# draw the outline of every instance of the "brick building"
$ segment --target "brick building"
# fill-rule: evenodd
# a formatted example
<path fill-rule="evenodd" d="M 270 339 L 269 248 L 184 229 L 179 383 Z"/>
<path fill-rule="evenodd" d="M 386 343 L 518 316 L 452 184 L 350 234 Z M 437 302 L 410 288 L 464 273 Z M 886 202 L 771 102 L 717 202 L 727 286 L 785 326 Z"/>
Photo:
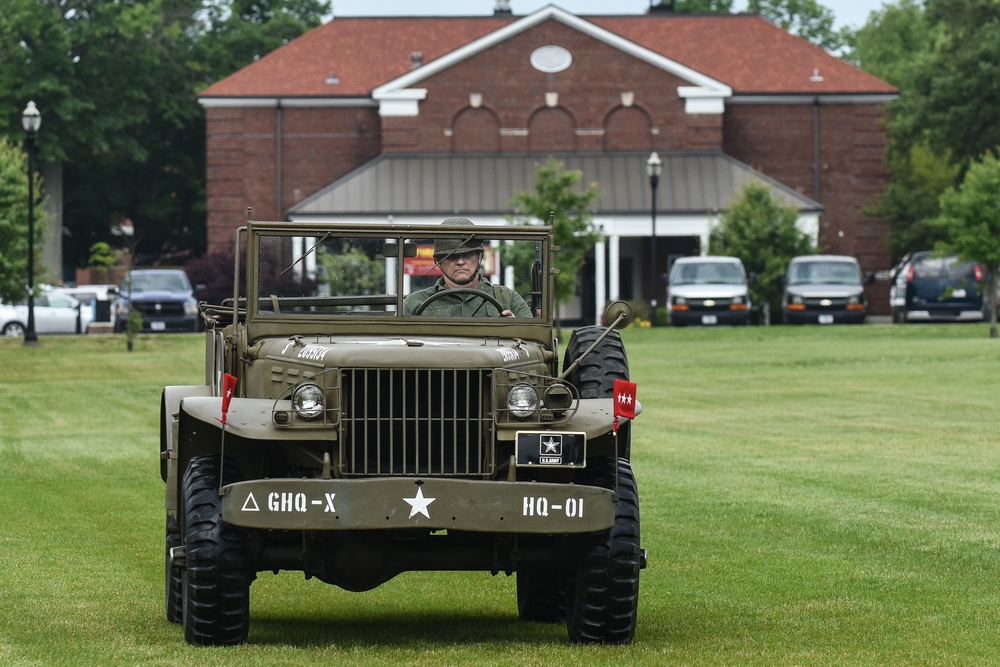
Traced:
<path fill-rule="evenodd" d="M 256 219 L 435 222 L 458 213 L 486 225 L 505 221 L 513 192 L 532 188 L 535 166 L 551 154 L 584 174 L 584 182 L 596 181 L 604 193 L 592 213 L 604 236 L 581 276 L 580 298 L 565 316 L 592 322 L 607 299 L 622 298 L 648 302 L 663 290 L 658 279 L 674 257 L 704 251 L 709 228 L 748 181 L 765 182 L 782 202 L 800 210 L 800 224 L 828 252 L 857 256 L 866 272 L 890 268 L 885 225 L 865 215 L 889 181 L 883 158 L 887 140 L 883 124 L 884 106 L 898 94 L 893 87 L 755 16 L 642 15 L 577 17 L 551 5 L 522 18 L 502 11 L 482 17 L 345 18 L 332 20 L 203 91 L 207 124 L 208 251 L 228 249 L 250 206 Z M 653 150 L 664 160 L 654 218 L 645 161 Z M 870 294 L 873 312 L 887 311 L 885 290 L 876 286 Z"/>

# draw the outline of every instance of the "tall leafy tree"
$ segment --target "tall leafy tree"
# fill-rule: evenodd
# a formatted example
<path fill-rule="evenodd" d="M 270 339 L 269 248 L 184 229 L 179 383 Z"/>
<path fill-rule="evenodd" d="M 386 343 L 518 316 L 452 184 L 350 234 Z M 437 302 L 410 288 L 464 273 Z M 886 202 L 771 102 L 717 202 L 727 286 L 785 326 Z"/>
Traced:
<path fill-rule="evenodd" d="M 205 236 L 204 185 L 204 120 L 196 95 L 200 90 L 321 22 L 330 2 L 319 0 L 63 0 L 53 2 L 34 0 L 8 0 L 0 17 L 0 127 L 7 136 L 19 136 L 19 113 L 28 99 L 34 99 L 43 113 L 43 128 L 39 135 L 40 160 L 64 164 L 64 251 L 66 262 L 83 266 L 94 242 L 114 242 L 109 229 L 127 217 L 135 224 L 138 261 L 180 263 L 184 256 L 201 251 Z"/>
<path fill-rule="evenodd" d="M 556 267 L 559 271 L 555 278 L 555 296 L 557 304 L 566 304 L 576 293 L 579 271 L 583 266 L 587 252 L 593 249 L 600 236 L 593 226 L 591 209 L 602 193 L 596 183 L 591 183 L 585 187 L 579 187 L 583 174 L 578 170 L 566 170 L 563 162 L 550 157 L 547 161 L 537 166 L 534 185 L 534 192 L 516 191 L 510 203 L 516 213 L 508 218 L 514 223 L 539 225 L 550 224 L 550 213 L 554 230 L 555 242 L 560 248 L 555 257 Z M 534 258 L 513 258 L 518 275 L 523 277 L 528 275 L 527 267 Z"/>
<path fill-rule="evenodd" d="M 649 13 L 668 12 L 694 14 L 722 14 L 731 13 L 734 5 L 733 0 L 661 0 L 659 3 L 650 5 Z"/>
<path fill-rule="evenodd" d="M 949 188 L 941 198 L 941 215 L 938 223 L 943 227 L 945 240 L 938 246 L 964 260 L 978 262 L 987 269 L 988 275 L 985 299 L 990 311 L 990 337 L 997 338 L 997 278 L 1000 273 L 1000 161 L 994 153 L 990 152 L 971 164 L 959 187 Z"/>
<path fill-rule="evenodd" d="M 772 197 L 770 187 L 752 183 L 745 186 L 740 196 L 724 213 L 719 224 L 711 229 L 709 239 L 709 254 L 739 257 L 748 272 L 755 275 L 749 289 L 755 308 L 763 311 L 762 321 L 769 321 L 768 313 L 779 308 L 783 289 L 780 279 L 787 269 L 789 262 L 794 256 L 812 254 L 815 250 L 812 240 L 797 227 L 798 211 L 792 207 L 783 206 Z"/>
<path fill-rule="evenodd" d="M 29 214 L 28 209 L 29 196 L 27 158 L 21 146 L 12 144 L 7 139 L 0 139 L 0 300 L 10 303 L 19 302 L 27 296 L 28 271 L 27 267 Z M 34 187 L 35 201 L 34 218 L 36 259 L 35 264 L 37 274 L 40 267 L 41 232 L 45 222 L 44 212 L 41 205 L 41 182 L 36 173 Z"/>
<path fill-rule="evenodd" d="M 919 65 L 911 83 L 902 90 L 892 129 L 892 139 L 905 148 L 925 140 L 937 155 L 950 154 L 955 162 L 964 166 L 1000 144 L 1000 51 L 1000 4 L 993 0 L 926 0 L 926 17 L 933 35 L 932 51 Z"/>
<path fill-rule="evenodd" d="M 835 17 L 832 11 L 815 0 L 748 0 L 747 6 L 749 11 L 757 14 L 784 29 L 830 51 L 836 51 L 844 47 L 845 41 L 841 33 L 834 28 Z"/>

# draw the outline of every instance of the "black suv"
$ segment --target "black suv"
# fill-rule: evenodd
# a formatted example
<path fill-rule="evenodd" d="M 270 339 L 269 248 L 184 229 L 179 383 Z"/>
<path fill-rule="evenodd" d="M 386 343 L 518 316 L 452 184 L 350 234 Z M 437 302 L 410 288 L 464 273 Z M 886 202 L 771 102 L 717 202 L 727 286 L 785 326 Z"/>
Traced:
<path fill-rule="evenodd" d="M 126 274 L 119 289 L 114 308 L 115 333 L 124 333 L 130 308 L 136 310 L 142 317 L 142 332 L 198 332 L 201 328 L 201 319 L 193 289 L 186 273 L 179 269 L 135 269 Z"/>
<path fill-rule="evenodd" d="M 894 322 L 937 321 L 982 321 L 984 317 L 984 288 L 986 284 L 986 274 L 978 263 L 961 261 L 955 256 L 947 256 L 931 251 L 915 252 L 900 263 L 894 272 L 890 298 Z"/>

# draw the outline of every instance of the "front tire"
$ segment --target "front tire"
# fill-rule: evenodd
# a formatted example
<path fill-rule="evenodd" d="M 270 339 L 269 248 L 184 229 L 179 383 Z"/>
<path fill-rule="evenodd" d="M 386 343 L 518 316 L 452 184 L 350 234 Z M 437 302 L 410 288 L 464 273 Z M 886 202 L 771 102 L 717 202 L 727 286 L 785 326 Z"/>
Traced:
<path fill-rule="evenodd" d="M 617 461 L 617 475 L 614 459 L 606 458 L 594 462 L 588 466 L 583 483 L 618 490 L 615 523 L 611 529 L 582 537 L 580 548 L 581 555 L 575 577 L 571 582 L 567 595 L 568 610 L 567 627 L 570 640 L 575 643 L 627 644 L 633 640 L 637 620 L 639 585 L 639 574 L 642 566 L 638 490 L 629 462 L 621 457 Z"/>
<path fill-rule="evenodd" d="M 576 387 L 582 399 L 599 398 L 613 398 L 615 379 L 629 380 L 629 368 L 625 348 L 617 331 L 613 331 L 594 349 L 568 377 L 569 382 Z M 576 328 L 572 334 L 564 356 L 563 365 L 564 371 L 589 348 L 604 333 L 604 328 L 595 326 Z M 619 456 L 630 459 L 631 432 L 631 420 L 624 420 L 617 433 L 617 451 Z"/>
<path fill-rule="evenodd" d="M 252 578 L 248 565 L 245 541 L 239 530 L 223 522 L 221 515 L 220 478 L 220 460 L 218 456 L 203 456 L 192 459 L 185 473 L 183 483 L 184 531 L 186 551 L 186 568 L 183 575 L 183 623 L 186 641 L 194 645 L 233 645 L 242 643 L 247 639 L 249 627 L 249 589 Z M 221 477 L 223 486 L 239 481 L 237 465 L 226 459 Z"/>

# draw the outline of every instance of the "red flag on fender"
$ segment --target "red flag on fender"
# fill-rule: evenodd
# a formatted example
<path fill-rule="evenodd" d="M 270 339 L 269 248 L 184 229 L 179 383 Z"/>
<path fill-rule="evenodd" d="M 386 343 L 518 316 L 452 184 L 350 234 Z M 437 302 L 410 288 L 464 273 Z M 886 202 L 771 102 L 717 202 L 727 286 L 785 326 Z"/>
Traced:
<path fill-rule="evenodd" d="M 613 388 L 614 400 L 614 430 L 617 430 L 619 417 L 625 417 L 631 419 L 635 418 L 637 385 L 635 383 L 619 379 L 615 379 Z"/>
<path fill-rule="evenodd" d="M 227 422 L 227 416 L 231 400 L 232 399 L 237 382 L 237 378 L 230 374 L 226 373 L 223 379 L 222 402 L 222 414 L 221 423 L 225 425 Z"/>

